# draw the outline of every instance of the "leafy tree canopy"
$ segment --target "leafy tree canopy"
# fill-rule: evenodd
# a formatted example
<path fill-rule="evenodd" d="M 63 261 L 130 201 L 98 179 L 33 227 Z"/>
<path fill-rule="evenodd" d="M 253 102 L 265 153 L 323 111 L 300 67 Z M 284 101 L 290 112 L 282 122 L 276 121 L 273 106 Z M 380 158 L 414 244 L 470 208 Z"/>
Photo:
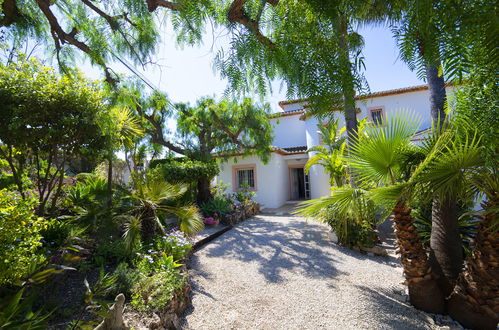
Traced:
<path fill-rule="evenodd" d="M 44 67 L 37 59 L 25 60 L 21 57 L 20 61 L 5 65 L 0 65 L 0 125 L 0 156 L 8 161 L 12 173 L 22 195 L 24 188 L 20 180 L 27 174 L 26 168 L 32 166 L 42 208 L 48 199 L 57 196 L 50 193 L 60 184 L 64 175 L 64 167 L 70 159 L 83 156 L 98 157 L 101 150 L 105 148 L 103 134 L 98 121 L 107 108 L 102 90 L 97 83 L 85 79 L 81 73 L 70 75 L 57 75 L 52 68 Z"/>

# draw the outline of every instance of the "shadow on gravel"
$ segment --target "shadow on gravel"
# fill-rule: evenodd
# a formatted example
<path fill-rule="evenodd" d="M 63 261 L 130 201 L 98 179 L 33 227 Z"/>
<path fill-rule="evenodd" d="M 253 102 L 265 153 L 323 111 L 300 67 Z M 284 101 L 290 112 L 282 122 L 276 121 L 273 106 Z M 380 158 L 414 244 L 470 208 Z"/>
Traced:
<path fill-rule="evenodd" d="M 230 257 L 246 262 L 259 262 L 259 272 L 265 277 L 267 281 L 275 283 L 283 281 L 282 271 L 284 270 L 302 273 L 315 278 L 326 278 L 331 279 L 339 274 L 334 265 L 338 261 L 332 258 L 327 252 L 323 250 L 321 245 L 327 244 L 324 240 L 323 227 L 300 220 L 286 222 L 270 221 L 259 217 L 255 217 L 239 225 L 201 249 L 206 251 L 206 255 L 210 257 Z M 197 266 L 191 265 L 191 269 Z"/>
<path fill-rule="evenodd" d="M 362 292 L 369 307 L 365 309 L 366 317 L 376 320 L 379 324 L 379 329 L 432 329 L 423 316 L 423 314 L 407 303 L 400 301 L 404 297 L 394 292 L 391 292 L 385 289 L 369 287 L 360 285 L 355 286 Z"/>

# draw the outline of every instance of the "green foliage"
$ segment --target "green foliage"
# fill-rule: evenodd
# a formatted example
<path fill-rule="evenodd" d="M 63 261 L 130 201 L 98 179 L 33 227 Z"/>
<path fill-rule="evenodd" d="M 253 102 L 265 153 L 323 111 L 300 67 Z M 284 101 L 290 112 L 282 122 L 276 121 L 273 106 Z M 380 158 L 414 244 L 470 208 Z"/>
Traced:
<path fill-rule="evenodd" d="M 113 241 L 103 241 L 99 243 L 93 252 L 92 256 L 94 263 L 98 266 L 104 266 L 108 264 L 116 264 L 122 261 L 128 260 L 131 257 L 125 246 L 124 242 L 121 240 L 117 240 Z"/>
<path fill-rule="evenodd" d="M 201 178 L 212 178 L 219 173 L 219 168 L 216 162 L 199 161 L 187 159 L 178 160 L 172 159 L 164 159 L 160 160 L 155 160 L 151 162 L 150 166 L 154 171 L 168 182 L 173 183 L 181 182 L 184 183 L 191 183 L 196 181 Z"/>
<path fill-rule="evenodd" d="M 185 282 L 185 277 L 178 268 L 180 265 L 174 262 L 173 257 L 165 254 L 161 254 L 153 259 L 143 258 L 136 267 L 143 275 L 133 287 L 132 292 L 132 298 L 131 305 L 138 310 L 149 312 L 167 306 L 170 301 L 176 292 L 181 289 Z M 144 274 L 152 273 L 150 276 Z M 159 270 L 156 272 L 152 271 Z"/>
<path fill-rule="evenodd" d="M 39 264 L 46 259 L 39 250 L 42 238 L 41 231 L 47 228 L 49 222 L 42 218 L 38 217 L 34 215 L 33 211 L 36 204 L 35 200 L 31 198 L 21 199 L 17 193 L 0 190 L 0 285 L 15 284 L 20 280 L 26 278 L 32 264 Z"/>
<path fill-rule="evenodd" d="M 243 185 L 242 189 L 239 190 L 233 193 L 233 195 L 235 199 L 236 200 L 244 205 L 247 205 L 251 203 L 256 194 L 254 191 L 249 190 L 249 187 L 244 187 Z"/>
<path fill-rule="evenodd" d="M 200 209 L 205 217 L 213 217 L 215 213 L 219 216 L 223 216 L 231 211 L 230 205 L 228 200 L 218 197 L 214 197 L 214 198 L 200 205 Z"/>
<path fill-rule="evenodd" d="M 24 297 L 25 293 L 25 288 L 21 288 L 15 295 L 4 297 L 0 301 L 0 329 L 46 329 L 47 326 L 46 321 L 50 314 L 42 314 L 42 309 L 35 312 L 32 311 L 32 299 L 27 299 Z"/>
<path fill-rule="evenodd" d="M 186 189 L 185 185 L 177 184 L 171 184 L 158 178 L 147 178 L 143 181 L 137 181 L 135 185 L 135 189 L 131 192 L 130 197 L 134 204 L 131 211 L 132 215 L 138 216 L 141 220 L 142 237 L 147 239 L 156 235 L 158 231 L 162 234 L 165 234 L 164 226 L 161 220 L 162 216 L 174 216 L 177 220 L 180 229 L 189 235 L 201 231 L 204 227 L 197 207 L 191 204 L 178 205 L 177 200 L 185 193 Z"/>
<path fill-rule="evenodd" d="M 192 249 L 192 243 L 190 239 L 182 232 L 173 228 L 166 236 L 160 237 L 156 239 L 154 245 L 156 250 L 165 252 L 167 255 L 172 256 L 175 261 L 180 261 L 184 259 Z"/>
<path fill-rule="evenodd" d="M 3 119 L 0 123 L 0 157 L 7 161 L 19 191 L 23 196 L 25 188 L 22 183 L 22 178 L 29 175 L 34 181 L 39 201 L 38 214 L 44 214 L 46 204 L 51 200 L 53 209 L 61 193 L 61 187 L 64 176 L 64 168 L 70 159 L 83 156 L 91 158 L 99 157 L 105 145 L 99 123 L 100 113 L 105 110 L 104 98 L 100 87 L 97 83 L 85 79 L 82 74 L 77 72 L 70 75 L 58 75 L 53 69 L 45 67 L 38 61 L 21 59 L 20 61 L 0 66 L 0 115 Z"/>
<path fill-rule="evenodd" d="M 109 209 L 107 203 L 109 199 L 109 191 L 107 187 L 107 181 L 98 177 L 92 176 L 87 178 L 84 182 L 77 182 L 75 186 L 66 187 L 66 193 L 67 203 L 72 211 L 76 213 L 74 220 L 81 225 L 86 226 L 91 226 L 91 230 L 95 231 L 100 227 L 102 230 L 102 226 L 110 225 L 112 209 Z"/>
<path fill-rule="evenodd" d="M 137 281 L 139 277 L 139 273 L 134 269 L 129 267 L 129 266 L 126 262 L 122 262 L 117 266 L 112 275 L 113 278 L 115 278 L 115 283 L 112 289 L 109 293 L 109 295 L 114 296 L 119 295 L 117 294 L 123 293 L 126 297 L 130 297 L 132 288 Z"/>
<path fill-rule="evenodd" d="M 339 239 L 340 244 L 350 247 L 355 246 L 372 246 L 374 243 L 374 231 L 377 223 L 377 219 L 384 219 L 383 214 L 383 209 L 380 208 L 369 199 L 367 191 L 359 188 L 342 187 L 340 188 L 333 188 L 330 196 L 303 202 L 300 204 L 301 208 L 296 213 L 306 217 L 310 217 L 330 225 Z"/>
<path fill-rule="evenodd" d="M 463 247 L 467 255 L 470 255 L 471 251 L 471 244 L 478 230 L 478 220 L 471 215 L 472 211 L 473 201 L 469 201 L 468 205 L 463 206 L 463 202 L 459 202 L 458 218 L 459 230 L 461 236 Z M 411 202 L 411 207 L 413 208 L 413 212 L 411 213 L 415 220 L 415 225 L 423 243 L 426 247 L 430 247 L 430 242 L 432 222 L 431 216 L 432 210 L 432 205 L 431 201 L 416 201 Z"/>
<path fill-rule="evenodd" d="M 345 127 L 339 130 L 338 127 L 338 119 L 337 119 L 325 125 L 318 124 L 319 133 L 325 146 L 320 145 L 310 148 L 307 152 L 314 152 L 305 165 L 304 170 L 308 174 L 312 165 L 322 165 L 330 177 L 330 185 L 339 187 L 343 185 L 346 175 L 347 177 L 346 165 L 342 158 L 345 152 L 346 144 L 346 137 L 342 137 L 342 134 L 346 131 Z"/>

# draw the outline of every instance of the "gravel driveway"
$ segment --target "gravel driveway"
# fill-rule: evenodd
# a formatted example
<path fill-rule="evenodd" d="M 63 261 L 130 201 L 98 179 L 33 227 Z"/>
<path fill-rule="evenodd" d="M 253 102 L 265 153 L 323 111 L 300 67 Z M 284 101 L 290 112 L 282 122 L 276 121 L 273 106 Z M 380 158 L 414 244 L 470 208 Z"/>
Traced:
<path fill-rule="evenodd" d="M 299 217 L 265 215 L 252 218 L 242 223 L 197 251 L 191 259 L 191 281 L 193 292 L 193 306 L 187 310 L 182 322 L 185 329 L 360 329 L 431 329 L 423 315 L 404 302 L 401 265 L 394 257 L 370 257 L 332 244 L 328 238 L 326 226 L 313 222 L 308 222 Z"/>

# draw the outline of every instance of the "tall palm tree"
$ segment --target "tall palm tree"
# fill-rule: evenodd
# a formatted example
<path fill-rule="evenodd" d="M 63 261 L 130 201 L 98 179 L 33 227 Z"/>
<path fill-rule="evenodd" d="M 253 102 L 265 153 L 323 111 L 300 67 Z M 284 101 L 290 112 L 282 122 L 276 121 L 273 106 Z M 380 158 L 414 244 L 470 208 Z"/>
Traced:
<path fill-rule="evenodd" d="M 418 120 L 409 120 L 404 116 L 393 116 L 380 128 L 374 128 L 369 131 L 368 138 L 359 139 L 353 147 L 349 161 L 361 183 L 367 186 L 375 185 L 379 187 L 370 192 L 372 199 L 392 210 L 392 216 L 398 245 L 407 285 L 409 289 L 409 297 L 412 304 L 422 310 L 434 313 L 442 313 L 445 307 L 443 294 L 439 289 L 415 225 L 408 202 L 412 192 L 405 177 L 404 154 L 414 148 L 411 143 L 411 139 L 419 128 Z"/>
<path fill-rule="evenodd" d="M 496 20 L 495 3 L 488 1 L 447 1 L 407 0 L 401 2 L 398 14 L 393 17 L 396 22 L 393 27 L 399 46 L 402 58 L 408 65 L 411 70 L 417 70 L 419 78 L 426 78 L 429 90 L 430 111 L 433 121 L 434 133 L 439 134 L 446 124 L 445 104 L 447 100 L 444 76 L 448 79 L 461 78 L 478 67 L 480 74 L 490 74 L 495 81 L 499 54 L 496 45 L 496 38 L 498 31 Z M 446 294 L 450 294 L 463 265 L 463 255 L 459 247 L 460 240 L 457 221 L 456 196 L 435 196 L 432 208 L 432 232 L 430 242 L 430 264 L 439 277 L 439 283 Z"/>

